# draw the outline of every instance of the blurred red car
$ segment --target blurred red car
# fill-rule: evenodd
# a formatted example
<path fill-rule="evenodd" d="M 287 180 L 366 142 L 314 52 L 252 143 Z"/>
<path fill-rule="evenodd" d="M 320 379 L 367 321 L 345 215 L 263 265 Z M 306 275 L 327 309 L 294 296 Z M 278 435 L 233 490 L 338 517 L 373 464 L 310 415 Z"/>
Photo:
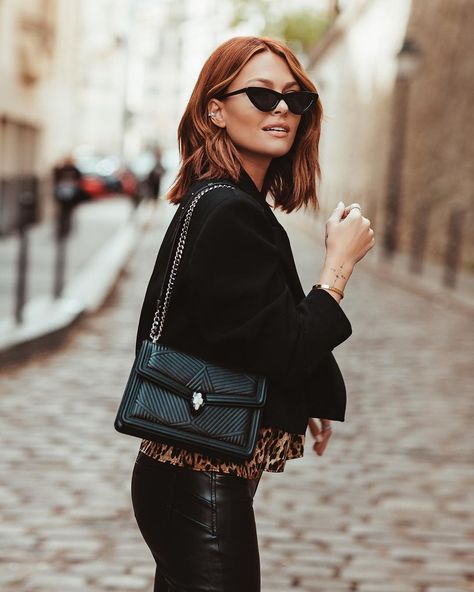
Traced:
<path fill-rule="evenodd" d="M 86 159 L 79 159 L 76 164 L 82 174 L 81 185 L 82 190 L 92 199 L 108 197 L 118 194 L 127 195 L 134 199 L 138 190 L 138 180 L 132 171 L 116 157 L 90 157 Z"/>
<path fill-rule="evenodd" d="M 91 198 L 95 198 L 103 196 L 108 194 L 106 191 L 104 181 L 100 177 L 93 174 L 86 173 L 88 174 L 83 174 L 80 185 L 82 190 Z"/>

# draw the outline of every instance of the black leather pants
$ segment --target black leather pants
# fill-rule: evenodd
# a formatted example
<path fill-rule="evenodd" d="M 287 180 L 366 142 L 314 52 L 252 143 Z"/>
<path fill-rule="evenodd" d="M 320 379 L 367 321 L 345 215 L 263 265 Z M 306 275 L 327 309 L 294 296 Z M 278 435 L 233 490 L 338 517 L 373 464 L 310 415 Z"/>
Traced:
<path fill-rule="evenodd" d="M 260 592 L 260 562 L 253 504 L 253 499 L 259 481 L 211 471 L 198 471 L 157 461 L 139 452 L 133 469 L 131 491 L 134 514 L 140 531 L 156 562 L 156 571 L 154 592 Z"/>

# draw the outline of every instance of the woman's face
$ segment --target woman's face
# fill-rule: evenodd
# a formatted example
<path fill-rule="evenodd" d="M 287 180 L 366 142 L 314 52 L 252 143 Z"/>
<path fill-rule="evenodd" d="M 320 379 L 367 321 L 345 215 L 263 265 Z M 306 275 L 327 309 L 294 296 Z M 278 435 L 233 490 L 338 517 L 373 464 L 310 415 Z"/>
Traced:
<path fill-rule="evenodd" d="M 285 155 L 292 147 L 301 117 L 289 111 L 287 104 L 282 100 L 272 111 L 263 112 L 253 105 L 244 92 L 221 100 L 213 99 L 208 104 L 208 113 L 216 113 L 210 120 L 220 127 L 225 128 L 241 157 L 244 164 L 251 168 L 266 169 L 273 158 Z M 265 87 L 284 93 L 301 89 L 284 59 L 270 51 L 264 51 L 253 56 L 225 91 L 227 93 L 249 86 Z M 263 130 L 269 126 L 283 124 L 287 124 L 289 130 L 285 133 L 279 133 Z M 267 79 L 267 82 L 254 79 Z"/>

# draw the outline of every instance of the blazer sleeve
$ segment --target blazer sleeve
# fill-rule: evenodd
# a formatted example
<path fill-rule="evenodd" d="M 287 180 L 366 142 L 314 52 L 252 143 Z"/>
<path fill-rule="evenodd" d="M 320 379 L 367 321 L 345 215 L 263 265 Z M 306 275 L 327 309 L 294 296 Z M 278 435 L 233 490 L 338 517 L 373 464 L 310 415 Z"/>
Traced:
<path fill-rule="evenodd" d="M 334 348 L 349 337 L 352 332 L 351 324 L 337 301 L 323 289 L 313 289 L 296 305 L 283 272 L 278 249 L 274 242 L 271 224 L 260 205 L 251 201 L 248 197 L 234 195 L 214 206 L 202 225 L 193 246 L 188 268 L 189 301 L 193 317 L 202 338 L 212 346 L 216 362 L 232 364 L 249 372 L 256 372 L 272 378 L 293 384 L 300 381 L 307 381 L 319 363 Z"/>

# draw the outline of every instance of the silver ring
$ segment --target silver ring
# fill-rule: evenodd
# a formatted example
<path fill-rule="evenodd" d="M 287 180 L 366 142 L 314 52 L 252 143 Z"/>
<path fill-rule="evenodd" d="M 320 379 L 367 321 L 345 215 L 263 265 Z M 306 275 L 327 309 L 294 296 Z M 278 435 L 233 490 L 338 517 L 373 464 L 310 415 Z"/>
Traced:
<path fill-rule="evenodd" d="M 359 209 L 360 212 L 362 212 L 361 207 L 359 205 L 353 204 L 355 205 L 350 205 L 349 207 L 349 211 L 351 211 L 353 209 Z"/>

